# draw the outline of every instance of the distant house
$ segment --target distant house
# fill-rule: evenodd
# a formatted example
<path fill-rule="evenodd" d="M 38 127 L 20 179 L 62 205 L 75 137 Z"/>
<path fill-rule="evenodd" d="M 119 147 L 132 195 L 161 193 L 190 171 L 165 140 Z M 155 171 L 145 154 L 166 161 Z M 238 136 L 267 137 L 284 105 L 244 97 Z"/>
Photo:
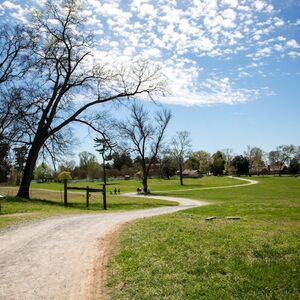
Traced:
<path fill-rule="evenodd" d="M 261 168 L 263 169 L 259 170 L 259 174 L 264 175 L 287 174 L 288 172 L 288 167 L 284 165 L 284 166 L 277 164 L 273 164 L 275 165 L 268 165 Z"/>
<path fill-rule="evenodd" d="M 199 178 L 200 176 L 200 172 L 197 170 L 185 169 L 183 172 L 183 177 L 186 178 Z M 180 171 L 175 172 L 177 173 L 177 175 L 181 174 L 178 172 Z"/>

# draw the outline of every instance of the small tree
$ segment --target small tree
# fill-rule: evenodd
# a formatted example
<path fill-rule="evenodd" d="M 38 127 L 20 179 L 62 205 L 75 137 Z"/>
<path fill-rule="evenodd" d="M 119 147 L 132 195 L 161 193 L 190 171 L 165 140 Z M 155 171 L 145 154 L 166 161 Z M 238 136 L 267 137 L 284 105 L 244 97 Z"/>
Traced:
<path fill-rule="evenodd" d="M 50 178 L 52 178 L 53 174 L 53 170 L 44 162 L 43 162 L 37 167 L 36 168 L 34 172 L 34 178 L 43 182 Z"/>
<path fill-rule="evenodd" d="M 235 169 L 238 176 L 243 175 L 248 175 L 249 173 L 249 162 L 248 158 L 245 157 L 241 155 L 239 155 L 234 157 L 231 163 L 232 165 Z"/>
<path fill-rule="evenodd" d="M 296 158 L 292 158 L 294 159 L 291 159 L 289 167 L 289 172 L 290 174 L 295 175 L 299 173 L 300 171 L 300 163 L 298 159 Z"/>
<path fill-rule="evenodd" d="M 180 181 L 180 185 L 183 185 L 183 175 L 184 161 L 189 155 L 191 151 L 191 144 L 190 133 L 187 131 L 181 131 L 176 133 L 176 136 L 172 139 L 171 146 L 171 153 L 177 164 L 179 171 Z"/>
<path fill-rule="evenodd" d="M 76 166 L 76 162 L 73 160 L 67 161 L 69 160 L 66 160 L 62 162 L 61 163 L 58 168 L 59 172 L 67 171 L 68 172 L 72 173 Z"/>
<path fill-rule="evenodd" d="M 106 171 L 106 160 L 111 160 L 112 156 L 112 151 L 113 145 L 109 139 L 104 136 L 101 137 L 103 138 L 98 138 L 94 139 L 95 143 L 96 149 L 100 154 L 102 158 L 103 164 L 102 163 L 103 171 L 103 181 L 105 185 L 107 180 Z"/>
<path fill-rule="evenodd" d="M 101 167 L 99 163 L 98 164 L 97 159 L 95 155 L 87 151 L 83 151 L 79 153 L 79 160 L 80 160 L 79 164 L 78 173 L 78 177 L 84 179 L 88 178 L 91 179 L 100 178 L 101 174 Z"/>
<path fill-rule="evenodd" d="M 61 182 L 64 180 L 71 180 L 72 178 L 71 173 L 66 171 L 63 171 L 59 173 L 57 177 L 58 181 Z"/>
<path fill-rule="evenodd" d="M 217 151 L 217 152 L 213 154 L 212 158 L 211 171 L 212 172 L 214 176 L 221 176 L 224 174 L 225 164 L 225 160 L 221 151 Z"/>
<path fill-rule="evenodd" d="M 166 177 L 169 181 L 170 179 L 170 177 L 175 175 L 176 173 L 176 161 L 174 161 L 174 158 L 170 155 L 166 155 L 162 158 L 161 163 L 161 173 L 163 177 Z"/>
<path fill-rule="evenodd" d="M 124 167 L 127 168 L 132 167 L 133 163 L 132 159 L 130 155 L 127 150 L 126 152 L 125 150 L 123 151 L 115 152 L 112 154 L 113 168 L 118 170 L 121 171 Z"/>
<path fill-rule="evenodd" d="M 222 150 L 222 154 L 225 161 L 224 170 L 225 175 L 232 175 L 234 172 L 234 168 L 231 163 L 234 156 L 233 155 L 233 150 L 229 148 Z"/>
<path fill-rule="evenodd" d="M 197 156 L 195 152 L 193 153 L 191 153 L 185 163 L 185 164 L 188 169 L 195 170 L 199 171 L 200 165 L 199 157 Z"/>
<path fill-rule="evenodd" d="M 131 108 L 131 118 L 117 123 L 120 133 L 122 139 L 128 140 L 129 144 L 128 146 L 130 150 L 138 155 L 139 159 L 138 161 L 141 168 L 142 176 L 142 181 L 144 192 L 147 193 L 148 189 L 148 180 L 149 172 L 159 153 L 166 129 L 171 119 L 171 112 L 167 110 L 163 110 L 156 113 L 153 118 L 150 118 L 149 113 L 140 105 L 134 103 Z"/>
<path fill-rule="evenodd" d="M 197 157 L 199 161 L 199 170 L 201 174 L 205 174 L 209 173 L 210 169 L 211 161 L 211 157 L 210 153 L 202 150 L 200 151 L 195 152 L 195 154 Z"/>
<path fill-rule="evenodd" d="M 247 158 L 249 162 L 249 175 L 251 176 L 252 173 L 256 174 L 261 170 L 264 165 L 264 163 L 263 158 L 264 154 L 263 150 L 257 147 L 252 147 L 248 145 L 247 148 L 248 149 L 244 152 L 244 156 L 247 157 Z"/>

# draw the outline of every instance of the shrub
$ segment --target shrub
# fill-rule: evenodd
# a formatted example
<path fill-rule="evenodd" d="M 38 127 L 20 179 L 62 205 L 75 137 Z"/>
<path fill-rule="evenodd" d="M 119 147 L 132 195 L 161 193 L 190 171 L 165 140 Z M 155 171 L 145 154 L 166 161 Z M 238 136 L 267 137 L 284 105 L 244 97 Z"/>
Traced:
<path fill-rule="evenodd" d="M 61 171 L 63 172 L 59 173 L 58 177 L 57 177 L 60 182 L 66 179 L 72 179 L 70 172 L 65 171 Z"/>

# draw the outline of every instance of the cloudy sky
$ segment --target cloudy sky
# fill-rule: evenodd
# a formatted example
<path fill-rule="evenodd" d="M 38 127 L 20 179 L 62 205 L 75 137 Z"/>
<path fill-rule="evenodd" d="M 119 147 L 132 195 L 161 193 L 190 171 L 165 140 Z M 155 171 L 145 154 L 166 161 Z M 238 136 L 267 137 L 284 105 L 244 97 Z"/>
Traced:
<path fill-rule="evenodd" d="M 173 111 L 174 117 L 169 130 L 170 134 L 180 130 L 187 130 L 191 132 L 195 150 L 204 149 L 212 152 L 223 148 L 233 148 L 235 152 L 242 152 L 248 144 L 259 146 L 268 151 L 278 145 L 285 143 L 300 144 L 299 126 L 300 100 L 300 0 L 197 0 L 191 1 L 159 0 L 155 1 L 141 0 L 124 1 L 84 0 L 82 13 L 88 18 L 87 25 L 92 27 L 96 34 L 97 47 L 95 51 L 97 57 L 108 57 L 114 60 L 125 61 L 140 57 L 146 57 L 160 64 L 169 79 L 171 94 L 159 100 Z M 27 20 L 33 7 L 40 5 L 43 1 L 0 0 L 0 18 L 9 20 L 13 19 L 23 22 Z"/>

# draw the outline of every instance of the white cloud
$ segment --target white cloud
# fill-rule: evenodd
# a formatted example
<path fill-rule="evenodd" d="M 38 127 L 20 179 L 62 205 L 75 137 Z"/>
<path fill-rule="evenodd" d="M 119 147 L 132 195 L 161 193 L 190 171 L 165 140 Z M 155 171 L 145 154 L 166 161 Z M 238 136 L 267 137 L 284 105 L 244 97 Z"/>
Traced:
<path fill-rule="evenodd" d="M 237 7 L 238 3 L 238 1 L 236 0 L 223 0 L 223 3 L 232 7 Z"/>
<path fill-rule="evenodd" d="M 228 9 L 224 10 L 223 14 L 222 14 L 225 19 L 227 19 L 227 18 L 232 20 L 233 22 L 236 18 L 236 12 L 232 9 Z"/>
<path fill-rule="evenodd" d="M 152 49 L 147 49 L 145 52 L 145 56 L 151 58 L 157 58 L 161 56 L 160 50 L 157 48 L 150 48 Z"/>
<path fill-rule="evenodd" d="M 300 48 L 300 46 L 296 40 L 292 39 L 286 42 L 286 46 L 290 48 L 296 48 L 294 49 Z"/>
<path fill-rule="evenodd" d="M 285 41 L 286 39 L 286 38 L 282 36 L 278 36 L 277 39 L 280 41 Z"/>
<path fill-rule="evenodd" d="M 140 11 L 141 16 L 145 16 L 148 15 L 152 17 L 155 17 L 156 15 L 156 10 L 155 10 L 153 5 L 149 4 L 142 4 L 140 7 L 139 11 Z"/>
<path fill-rule="evenodd" d="M 288 51 L 288 56 L 289 56 L 293 58 L 295 58 L 300 57 L 300 52 L 294 51 L 290 51 L 289 53 Z"/>
<path fill-rule="evenodd" d="M 86 25 L 91 27 L 98 35 L 96 36 L 99 47 L 96 51 L 96 58 L 109 57 L 111 63 L 116 61 L 127 62 L 142 56 L 152 59 L 154 63 L 158 63 L 166 70 L 172 82 L 173 97 L 169 98 L 178 103 L 192 103 L 196 104 L 229 103 L 239 103 L 238 96 L 241 98 L 240 102 L 251 100 L 256 93 L 254 89 L 233 88 L 232 76 L 241 81 L 246 77 L 252 76 L 254 72 L 265 67 L 259 63 L 274 56 L 278 60 L 282 57 L 298 58 L 299 40 L 295 33 L 286 33 L 291 22 L 276 15 L 270 0 L 200 0 L 186 1 L 164 0 L 134 0 L 130 1 L 108 0 L 84 0 L 81 14 L 87 17 Z M 12 16 L 25 22 L 29 15 L 29 3 L 39 5 L 42 1 L 34 0 L 23 1 L 19 0 L 6 0 L 0 6 L 0 12 L 6 11 L 8 18 Z M 209 73 L 209 68 L 200 77 L 201 63 L 208 58 L 214 58 L 215 68 L 220 68 L 220 73 L 217 77 L 204 74 Z M 225 60 L 240 61 L 244 61 L 246 70 L 232 71 L 221 69 Z M 291 25 L 300 25 L 300 19 Z M 186 95 L 191 95 L 188 101 Z M 240 54 L 244 56 L 239 60 Z"/>
<path fill-rule="evenodd" d="M 264 8 L 266 4 L 262 1 L 258 0 L 256 1 L 254 1 L 254 5 L 257 10 L 260 11 Z"/>
<path fill-rule="evenodd" d="M 284 51 L 284 47 L 283 46 L 279 44 L 275 44 L 274 47 L 275 50 L 280 52 Z"/>
<path fill-rule="evenodd" d="M 2 5 L 5 8 L 16 10 L 20 10 L 21 9 L 22 11 L 22 7 L 18 4 L 16 4 L 10 1 L 7 0 L 3 2 Z"/>
<path fill-rule="evenodd" d="M 274 25 L 278 27 L 280 27 L 284 25 L 285 23 L 282 19 L 278 18 L 276 18 L 275 21 Z"/>

